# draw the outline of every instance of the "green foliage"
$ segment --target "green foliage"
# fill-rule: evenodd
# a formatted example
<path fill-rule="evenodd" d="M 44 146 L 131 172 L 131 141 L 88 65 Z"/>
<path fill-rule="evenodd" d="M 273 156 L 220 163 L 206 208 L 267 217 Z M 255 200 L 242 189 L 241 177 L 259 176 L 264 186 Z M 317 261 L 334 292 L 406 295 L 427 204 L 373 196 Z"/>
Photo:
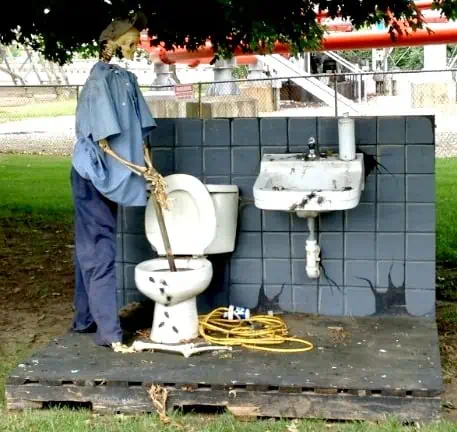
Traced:
<path fill-rule="evenodd" d="M 424 68 L 424 51 L 423 47 L 410 47 L 408 48 L 395 48 L 392 52 L 390 56 L 390 68 L 396 67 L 404 70 L 416 70 Z"/>
<path fill-rule="evenodd" d="M 249 69 L 247 65 L 239 65 L 234 68 L 232 74 L 235 79 L 246 79 L 248 76 Z"/>
<path fill-rule="evenodd" d="M 316 10 L 320 7 L 329 11 L 330 16 L 334 17 L 338 14 L 343 18 L 350 18 L 355 28 L 382 22 L 388 23 L 387 12 L 391 11 L 394 16 L 400 19 L 412 20 L 419 15 L 411 0 L 347 0 L 343 2 L 336 0 L 319 1 L 283 0 L 279 3 L 273 0 L 265 0 L 261 3 L 245 0 L 196 0 L 189 2 L 175 2 L 160 0 L 141 2 L 137 0 L 80 0 L 73 2 L 62 0 L 26 0 L 19 3 L 10 1 L 4 2 L 0 16 L 0 44 L 8 44 L 16 39 L 22 43 L 27 43 L 44 55 L 46 59 L 62 64 L 71 60 L 75 53 L 80 53 L 84 56 L 93 55 L 97 50 L 96 42 L 101 32 L 113 18 L 126 16 L 140 7 L 147 17 L 149 32 L 170 49 L 174 46 L 185 46 L 189 50 L 195 50 L 210 38 L 217 56 L 229 57 L 242 42 L 243 51 L 268 53 L 276 41 L 289 44 L 292 54 L 318 48 L 325 30 L 316 22 Z M 452 0 L 444 0 L 443 11 L 449 17 L 457 16 L 457 3 Z"/>

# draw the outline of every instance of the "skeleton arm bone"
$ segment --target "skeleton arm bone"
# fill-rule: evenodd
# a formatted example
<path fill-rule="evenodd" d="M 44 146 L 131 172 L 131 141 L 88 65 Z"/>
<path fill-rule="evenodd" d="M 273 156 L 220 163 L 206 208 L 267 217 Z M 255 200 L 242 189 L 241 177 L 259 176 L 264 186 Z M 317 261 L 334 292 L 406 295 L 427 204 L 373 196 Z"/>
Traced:
<path fill-rule="evenodd" d="M 110 147 L 108 141 L 105 139 L 103 139 L 99 141 L 99 145 L 103 151 L 113 157 L 117 160 L 125 165 L 130 169 L 136 174 L 139 175 L 143 175 L 146 173 L 147 169 L 148 168 L 144 167 L 131 163 L 117 155 Z"/>
<path fill-rule="evenodd" d="M 158 202 L 162 208 L 169 209 L 168 199 L 165 190 L 166 183 L 163 178 L 153 166 L 150 151 L 147 145 L 143 145 L 143 151 L 145 162 L 147 167 L 134 164 L 124 159 L 115 153 L 111 148 L 107 140 L 103 139 L 98 142 L 102 150 L 126 166 L 137 175 L 145 177 L 146 181 L 150 184 Z"/>

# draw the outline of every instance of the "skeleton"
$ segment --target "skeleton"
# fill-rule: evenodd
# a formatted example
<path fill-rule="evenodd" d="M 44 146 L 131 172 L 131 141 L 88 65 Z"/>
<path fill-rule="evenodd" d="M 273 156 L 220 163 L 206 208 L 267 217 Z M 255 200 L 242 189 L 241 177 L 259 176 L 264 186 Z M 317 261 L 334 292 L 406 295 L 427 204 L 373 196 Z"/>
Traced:
<path fill-rule="evenodd" d="M 130 20 L 120 21 L 113 21 L 102 33 L 100 37 L 100 43 L 99 60 L 105 63 L 110 63 L 113 57 L 115 56 L 129 60 L 133 59 L 140 40 L 140 32 L 137 27 L 145 28 L 145 16 L 141 15 L 134 15 Z M 155 196 L 156 201 L 161 208 L 170 208 L 165 190 L 166 184 L 163 178 L 156 170 L 153 166 L 149 149 L 147 145 L 143 144 L 145 166 L 136 165 L 124 159 L 114 152 L 106 139 L 102 139 L 98 143 L 101 149 L 107 154 L 121 162 L 137 175 L 142 176 L 147 180 L 148 187 Z M 116 352 L 126 353 L 132 352 L 132 348 L 118 342 L 111 344 L 112 349 Z"/>
<path fill-rule="evenodd" d="M 111 23 L 102 34 L 100 40 L 100 45 L 99 60 L 105 63 L 109 63 L 112 59 L 115 56 L 129 60 L 133 60 L 140 38 L 140 32 L 136 27 L 131 27 L 132 21 L 121 21 Z M 122 158 L 111 149 L 107 140 L 102 138 L 98 143 L 102 150 L 125 165 L 133 172 L 137 175 L 144 176 L 156 200 L 156 211 L 169 208 L 169 202 L 165 190 L 166 184 L 163 178 L 155 169 L 152 163 L 150 151 L 146 144 L 143 145 L 145 166 L 140 166 L 132 163 Z M 231 350 L 231 347 L 215 346 L 200 342 L 194 343 L 186 343 L 175 345 L 148 343 L 137 341 L 132 346 L 128 346 L 119 342 L 114 343 L 110 346 L 115 352 L 124 353 L 132 353 L 142 351 L 164 351 L 181 353 L 186 358 L 194 354 L 205 351 L 224 350 Z M 134 16 L 133 20 L 139 20 L 141 17 Z M 116 38 L 112 35 L 122 33 L 122 34 Z M 126 31 L 122 32 L 122 26 L 125 26 Z M 140 27 L 145 24 L 139 24 Z"/>

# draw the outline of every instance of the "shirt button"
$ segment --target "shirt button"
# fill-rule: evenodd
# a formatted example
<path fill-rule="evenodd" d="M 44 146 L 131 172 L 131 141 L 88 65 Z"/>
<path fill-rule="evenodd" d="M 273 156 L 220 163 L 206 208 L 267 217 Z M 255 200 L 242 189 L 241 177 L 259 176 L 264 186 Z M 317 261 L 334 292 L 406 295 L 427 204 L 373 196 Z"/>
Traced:
<path fill-rule="evenodd" d="M 122 106 L 125 106 L 126 104 L 126 102 L 122 102 Z"/>

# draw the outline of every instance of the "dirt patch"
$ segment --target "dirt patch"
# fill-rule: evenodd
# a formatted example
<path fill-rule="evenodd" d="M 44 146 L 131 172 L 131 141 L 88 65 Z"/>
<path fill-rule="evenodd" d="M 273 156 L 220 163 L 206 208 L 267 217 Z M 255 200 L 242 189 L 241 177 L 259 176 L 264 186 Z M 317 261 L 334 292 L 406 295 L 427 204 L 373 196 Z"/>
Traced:
<path fill-rule="evenodd" d="M 452 301 L 457 302 L 457 266 L 453 263 L 444 263 L 437 266 L 437 276 L 436 281 L 437 299 L 445 301 Z"/>
<path fill-rule="evenodd" d="M 72 252 L 73 236 L 72 227 L 57 223 L 38 223 L 29 224 L 22 222 L 16 224 L 3 222 L 0 231 L 0 261 L 2 270 L 0 274 L 0 301 L 2 305 L 2 314 L 0 314 L 0 344 L 6 346 L 24 341 L 31 349 L 49 341 L 51 337 L 64 333 L 70 327 L 72 312 L 72 301 L 74 282 Z"/>
<path fill-rule="evenodd" d="M 441 367 L 445 390 L 442 396 L 443 418 L 452 421 L 457 421 L 457 302 L 448 302 L 438 301 L 436 310 L 438 331 L 439 333 L 441 360 Z"/>

